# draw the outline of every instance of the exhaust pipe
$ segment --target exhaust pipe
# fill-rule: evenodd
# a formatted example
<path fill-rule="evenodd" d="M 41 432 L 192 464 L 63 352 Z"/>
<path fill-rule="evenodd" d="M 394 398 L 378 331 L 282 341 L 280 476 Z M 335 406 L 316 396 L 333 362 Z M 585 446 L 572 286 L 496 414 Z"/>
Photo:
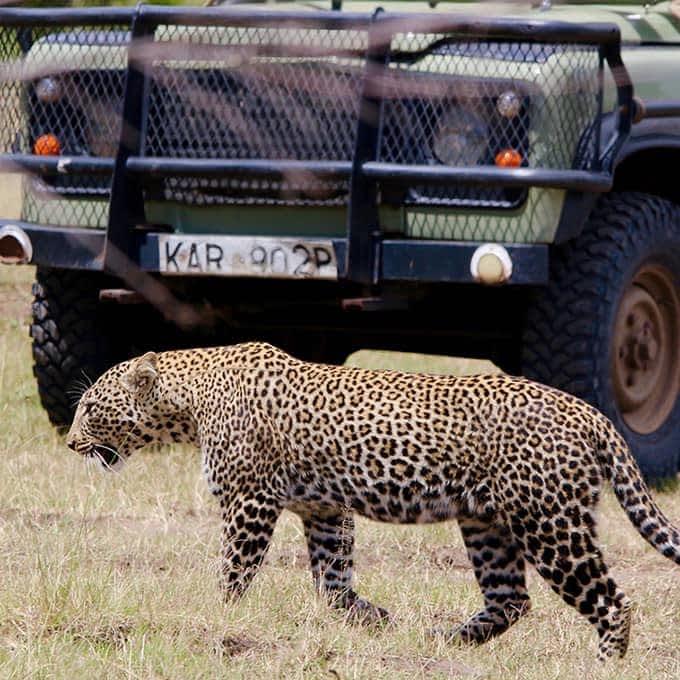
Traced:
<path fill-rule="evenodd" d="M 33 254 L 33 247 L 30 239 L 27 233 L 20 227 L 10 224 L 0 227 L 0 263 L 5 264 L 27 264 L 32 260 Z"/>

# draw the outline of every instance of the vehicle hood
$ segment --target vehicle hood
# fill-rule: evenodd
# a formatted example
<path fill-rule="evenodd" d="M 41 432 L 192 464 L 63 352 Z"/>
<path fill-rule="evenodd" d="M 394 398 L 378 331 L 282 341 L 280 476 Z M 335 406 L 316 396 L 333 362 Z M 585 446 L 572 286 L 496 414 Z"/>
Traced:
<path fill-rule="evenodd" d="M 389 12 L 418 12 L 429 13 L 454 12 L 477 16 L 533 19 L 547 21 L 553 20 L 573 23 L 596 22 L 608 22 L 618 25 L 624 43 L 675 43 L 680 45 L 680 0 L 673 0 L 647 5 L 635 1 L 606 4 L 593 4 L 586 2 L 553 2 L 549 9 L 541 9 L 539 0 L 533 5 L 529 2 L 468 2 L 442 1 L 431 7 L 429 2 L 414 1 L 372 2 L 346 0 L 342 5 L 342 10 L 350 12 L 371 12 L 378 6 Z M 294 6 L 313 10 L 328 9 L 331 2 L 312 2 L 308 3 L 275 4 L 279 9 Z M 238 7 L 246 6 L 263 9 L 264 5 L 239 5 Z"/>

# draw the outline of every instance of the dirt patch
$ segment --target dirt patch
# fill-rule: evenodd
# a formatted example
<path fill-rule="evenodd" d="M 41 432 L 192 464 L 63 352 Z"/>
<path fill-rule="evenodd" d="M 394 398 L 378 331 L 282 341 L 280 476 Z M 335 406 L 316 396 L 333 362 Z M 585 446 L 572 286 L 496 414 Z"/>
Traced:
<path fill-rule="evenodd" d="M 461 548 L 444 546 L 431 549 L 428 552 L 433 563 L 439 568 L 444 570 L 459 569 L 469 570 L 471 565 L 466 553 L 465 549 Z"/>
<path fill-rule="evenodd" d="M 37 635 L 42 638 L 57 637 L 66 638 L 75 642 L 84 642 L 90 645 L 100 647 L 102 646 L 120 648 L 126 644 L 133 632 L 134 627 L 130 619 L 124 618 L 115 618 L 109 621 L 94 622 L 85 620 L 76 619 L 53 625 L 42 626 L 29 610 L 24 618 L 5 622 L 0 628 L 0 640 L 10 649 L 24 643 Z"/>
<path fill-rule="evenodd" d="M 260 642 L 243 636 L 226 636 L 219 641 L 216 645 L 215 651 L 219 656 L 224 657 L 231 658 L 252 652 L 256 652 L 262 649 L 264 645 Z"/>
<path fill-rule="evenodd" d="M 15 508 L 2 508 L 0 511 L 0 523 L 6 523 L 14 525 L 38 529 L 56 525 L 68 521 L 63 513 L 53 512 L 47 512 L 27 510 L 23 510 Z"/>
<path fill-rule="evenodd" d="M 95 626 L 77 625 L 72 628 L 65 631 L 75 642 L 85 642 L 96 647 L 108 647 L 121 648 L 127 643 L 134 626 L 128 621 L 124 620 L 119 622 L 115 621 Z"/>
<path fill-rule="evenodd" d="M 397 673 L 404 677 L 435 677 L 462 678 L 478 680 L 487 677 L 484 673 L 467 665 L 451 659 L 430 658 L 424 657 L 417 658 L 395 655 L 381 656 L 382 666 L 387 670 Z M 347 677 L 342 670 L 340 663 L 336 663 L 333 668 L 328 669 L 332 676 L 338 678 Z"/>
<path fill-rule="evenodd" d="M 277 567 L 297 569 L 301 569 L 305 570 L 309 568 L 309 560 L 307 552 L 302 548 L 287 547 L 282 549 L 276 554 L 269 554 L 265 559 L 265 564 L 271 564 Z"/>
<path fill-rule="evenodd" d="M 141 557 L 135 554 L 128 554 L 109 561 L 118 572 L 135 572 L 139 571 L 148 573 L 151 572 L 162 573 L 170 575 L 175 571 L 177 566 L 176 562 L 172 563 L 170 559 L 164 559 L 151 557 L 147 556 Z M 186 569 L 188 565 L 185 558 L 181 564 L 182 569 Z M 196 563 L 200 562 L 197 558 Z"/>

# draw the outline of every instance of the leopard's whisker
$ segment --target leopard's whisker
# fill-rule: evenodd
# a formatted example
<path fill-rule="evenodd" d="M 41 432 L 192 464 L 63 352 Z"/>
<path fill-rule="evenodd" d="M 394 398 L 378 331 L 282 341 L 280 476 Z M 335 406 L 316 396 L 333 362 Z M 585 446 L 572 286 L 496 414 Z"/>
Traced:
<path fill-rule="evenodd" d="M 113 454 L 116 461 L 124 461 L 125 457 L 118 451 L 117 451 L 111 447 L 104 444 L 97 444 L 97 448 L 103 449 Z M 95 449 L 94 454 L 100 463 L 107 469 L 111 471 L 116 471 L 115 463 L 113 466 Z"/>

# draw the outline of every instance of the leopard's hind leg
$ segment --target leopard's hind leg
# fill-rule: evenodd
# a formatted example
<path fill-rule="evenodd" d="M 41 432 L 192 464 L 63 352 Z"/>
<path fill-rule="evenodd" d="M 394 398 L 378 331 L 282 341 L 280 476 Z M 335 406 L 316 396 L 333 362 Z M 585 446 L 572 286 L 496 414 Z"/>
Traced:
<path fill-rule="evenodd" d="M 597 656 L 601 661 L 613 656 L 623 657 L 627 650 L 630 628 L 631 602 L 610 576 L 596 542 L 595 523 L 591 511 L 572 506 L 555 522 L 544 521 L 540 525 L 541 539 L 536 536 L 539 526 L 533 518 L 515 516 L 511 530 L 526 547 L 525 552 L 526 559 L 535 566 L 538 572 L 564 601 L 574 607 L 596 627 L 600 638 Z"/>
<path fill-rule="evenodd" d="M 453 639 L 468 643 L 482 643 L 506 630 L 530 609 L 531 605 L 525 582 L 525 566 L 522 547 L 514 539 L 508 529 L 489 520 L 463 515 L 458 518 L 459 524 L 469 558 L 472 563 L 476 577 L 484 598 L 484 607 L 461 626 L 451 631 L 450 635 Z"/>
<path fill-rule="evenodd" d="M 347 609 L 350 620 L 366 623 L 372 623 L 389 619 L 387 611 L 358 596 L 352 588 L 353 571 L 354 527 L 354 515 L 350 510 L 335 513 L 307 515 L 302 517 L 307 541 L 312 574 L 318 592 L 336 606 Z"/>

